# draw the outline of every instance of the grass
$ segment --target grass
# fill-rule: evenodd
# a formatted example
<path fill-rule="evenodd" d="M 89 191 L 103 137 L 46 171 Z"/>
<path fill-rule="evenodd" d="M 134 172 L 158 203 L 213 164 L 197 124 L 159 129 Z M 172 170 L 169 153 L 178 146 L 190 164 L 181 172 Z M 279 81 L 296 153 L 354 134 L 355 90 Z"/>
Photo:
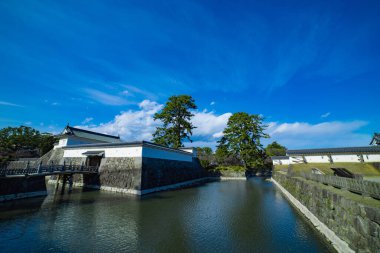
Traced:
<path fill-rule="evenodd" d="M 307 181 L 308 184 L 311 184 L 316 186 L 319 188 L 323 188 L 330 191 L 345 197 L 351 200 L 365 205 L 370 206 L 377 208 L 380 208 L 380 201 L 372 198 L 370 197 L 364 197 L 361 195 L 353 193 L 348 191 L 344 191 L 331 186 L 327 186 L 320 183 L 309 180 L 300 177 L 296 177 L 300 180 Z"/>
<path fill-rule="evenodd" d="M 310 163 L 306 164 L 292 164 L 291 167 L 293 172 L 297 174 L 301 172 L 311 173 L 311 168 L 317 168 L 323 172 L 328 175 L 332 175 L 333 173 L 332 167 L 344 168 L 355 174 L 360 174 L 364 176 L 371 177 L 376 177 L 380 176 L 380 170 L 375 167 L 370 163 L 335 163 L 331 164 L 323 163 Z M 289 169 L 287 165 L 276 165 L 274 169 L 276 171 Z"/>

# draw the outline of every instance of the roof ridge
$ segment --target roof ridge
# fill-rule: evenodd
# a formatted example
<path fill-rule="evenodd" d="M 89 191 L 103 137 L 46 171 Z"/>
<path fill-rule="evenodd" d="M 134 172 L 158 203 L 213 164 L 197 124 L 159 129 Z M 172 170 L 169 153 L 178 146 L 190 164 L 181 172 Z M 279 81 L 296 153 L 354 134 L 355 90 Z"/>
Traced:
<path fill-rule="evenodd" d="M 101 136 L 108 137 L 116 139 L 120 139 L 120 136 L 117 136 L 106 134 L 101 133 L 88 130 L 74 127 L 70 126 L 65 127 L 71 129 L 69 130 L 79 131 L 92 134 Z"/>

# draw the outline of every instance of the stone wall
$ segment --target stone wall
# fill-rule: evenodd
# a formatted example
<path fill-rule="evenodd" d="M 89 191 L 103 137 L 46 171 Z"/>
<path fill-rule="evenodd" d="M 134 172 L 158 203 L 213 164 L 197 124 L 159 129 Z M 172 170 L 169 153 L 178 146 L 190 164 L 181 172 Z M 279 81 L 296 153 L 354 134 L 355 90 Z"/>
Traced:
<path fill-rule="evenodd" d="M 142 161 L 141 157 L 113 157 L 109 158 L 103 158 L 99 170 L 99 184 L 102 186 L 106 186 L 119 188 L 140 190 L 141 180 L 141 171 Z"/>
<path fill-rule="evenodd" d="M 38 196 L 47 195 L 45 180 L 45 176 L 37 176 L 33 177 L 0 177 L 0 202 L 3 201 L 24 198 L 34 196 Z"/>
<path fill-rule="evenodd" d="M 206 176 L 206 172 L 201 166 L 198 158 L 193 158 L 192 162 L 179 161 L 175 160 L 169 160 L 152 158 L 148 158 L 144 157 L 142 160 L 142 171 L 141 188 L 142 190 L 154 188 L 169 185 L 201 178 Z"/>
<path fill-rule="evenodd" d="M 102 159 L 99 168 L 99 175 L 74 175 L 74 182 L 90 187 L 97 187 L 105 189 L 129 189 L 133 192 L 140 192 L 143 190 L 155 188 L 170 185 L 201 178 L 207 176 L 204 170 L 201 166 L 198 158 L 193 158 L 191 162 L 164 159 L 133 157 L 107 157 Z M 50 164 L 52 160 L 55 165 L 60 160 L 59 164 L 66 163 L 66 164 L 79 165 L 85 162 L 86 158 L 68 157 L 63 158 L 63 149 L 56 149 L 49 160 Z"/>
<path fill-rule="evenodd" d="M 47 159 L 47 164 L 51 164 L 52 163 L 57 165 L 58 164 L 63 164 L 63 156 L 64 150 L 61 148 L 55 148 L 57 149 L 53 149 L 48 160 Z"/>
<path fill-rule="evenodd" d="M 66 157 L 61 159 L 63 160 L 61 164 L 63 164 L 63 163 L 67 165 L 85 165 L 86 159 L 86 157 Z"/>
<path fill-rule="evenodd" d="M 281 173 L 277 173 L 272 177 L 291 194 L 306 207 L 323 223 L 336 234 L 339 238 L 348 243 L 351 248 L 357 252 L 380 252 L 380 201 L 367 197 L 363 197 L 350 192 L 341 190 L 302 178 L 294 177 L 289 177 Z"/>

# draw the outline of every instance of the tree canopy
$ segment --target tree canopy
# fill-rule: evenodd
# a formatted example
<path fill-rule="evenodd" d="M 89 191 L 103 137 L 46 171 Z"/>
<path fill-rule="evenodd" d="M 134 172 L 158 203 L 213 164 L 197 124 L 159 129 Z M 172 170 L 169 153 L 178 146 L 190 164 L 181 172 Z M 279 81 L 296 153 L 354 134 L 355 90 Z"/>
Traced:
<path fill-rule="evenodd" d="M 154 120 L 159 120 L 163 123 L 163 127 L 158 127 L 153 135 L 153 142 L 162 145 L 175 148 L 183 147 L 182 139 L 186 139 L 192 142 L 190 138 L 192 135 L 192 130 L 196 127 L 191 124 L 191 119 L 194 115 L 189 111 L 192 109 L 197 109 L 194 99 L 188 95 L 179 95 L 177 96 L 171 96 L 166 103 L 163 109 L 159 112 L 154 115 Z"/>
<path fill-rule="evenodd" d="M 273 143 L 269 144 L 268 145 L 265 149 L 267 156 L 285 156 L 287 148 L 281 145 L 275 141 Z"/>
<path fill-rule="evenodd" d="M 214 156 L 211 148 L 209 147 L 198 147 L 197 150 L 197 155 L 199 159 L 202 166 L 202 167 L 206 168 L 210 166 L 213 162 L 214 160 Z"/>
<path fill-rule="evenodd" d="M 53 146 L 57 139 L 51 134 L 47 133 L 41 133 L 37 130 L 30 127 L 22 126 L 18 127 L 7 127 L 0 130 L 0 155 L 3 160 L 16 158 L 17 152 L 22 151 L 35 151 L 37 156 L 43 155 L 44 154 L 53 148 Z"/>
<path fill-rule="evenodd" d="M 229 119 L 226 127 L 223 132 L 224 135 L 219 142 L 218 148 L 216 152 L 217 160 L 224 156 L 230 159 L 238 159 L 246 168 L 259 167 L 264 165 L 265 154 L 261 142 L 261 138 L 266 138 L 270 137 L 264 132 L 266 125 L 264 125 L 262 116 L 254 114 L 250 114 L 243 112 L 239 112 L 232 115 Z"/>

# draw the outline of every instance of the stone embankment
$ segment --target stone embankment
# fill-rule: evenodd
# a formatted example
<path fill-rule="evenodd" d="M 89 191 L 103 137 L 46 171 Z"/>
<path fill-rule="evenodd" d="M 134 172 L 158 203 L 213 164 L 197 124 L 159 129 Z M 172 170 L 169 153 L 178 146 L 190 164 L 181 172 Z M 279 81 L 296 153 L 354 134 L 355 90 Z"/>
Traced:
<path fill-rule="evenodd" d="M 14 177 L 0 177 L 0 202 L 11 200 L 41 196 L 46 196 L 47 194 L 46 186 L 45 181 L 45 176 L 24 177 L 26 176 L 16 176 Z"/>
<path fill-rule="evenodd" d="M 285 194 L 292 194 L 288 198 L 294 205 L 312 221 L 315 226 L 319 226 L 319 230 L 331 241 L 336 249 L 341 252 L 346 252 L 351 249 L 357 252 L 380 252 L 380 201 L 370 197 L 366 197 L 341 189 L 326 185 L 300 177 L 288 177 L 286 174 L 276 173 L 272 176 L 275 182 Z M 335 236 L 339 237 L 337 241 L 330 238 Z M 310 211 L 310 215 L 306 214 Z M 294 197 L 294 202 L 291 197 Z"/>

